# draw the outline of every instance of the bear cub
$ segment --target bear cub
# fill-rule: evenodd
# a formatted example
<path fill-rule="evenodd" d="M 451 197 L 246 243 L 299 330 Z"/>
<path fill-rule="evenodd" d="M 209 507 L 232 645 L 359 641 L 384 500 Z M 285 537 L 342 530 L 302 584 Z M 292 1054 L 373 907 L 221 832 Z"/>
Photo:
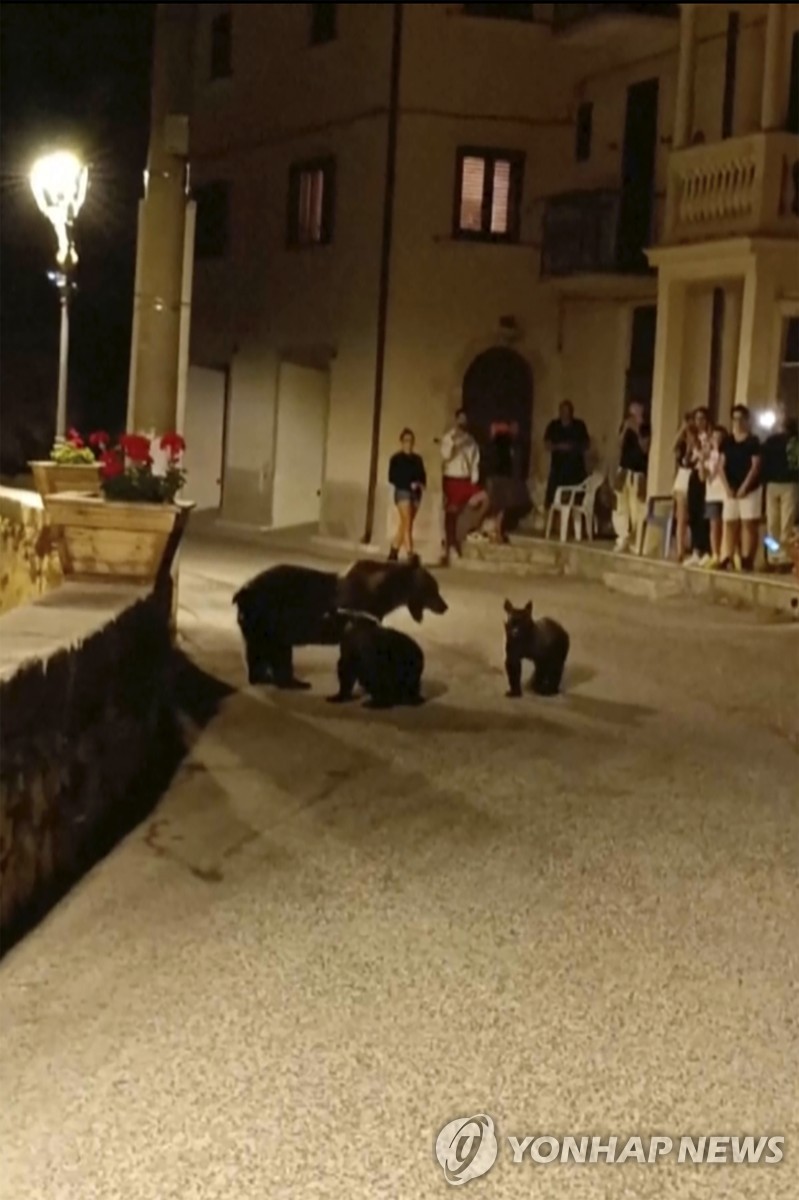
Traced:
<path fill-rule="evenodd" d="M 369 697 L 373 708 L 388 708 L 398 705 L 418 705 L 423 703 L 420 688 L 424 665 L 424 656 L 419 644 L 402 632 L 382 626 L 378 621 L 360 616 L 355 616 L 348 620 L 343 630 L 338 668 L 339 692 L 328 700 L 332 703 L 343 703 L 353 699 L 353 691 L 357 683 Z"/>
<path fill-rule="evenodd" d="M 506 614 L 505 629 L 505 664 L 509 688 L 507 696 L 515 698 L 522 696 L 522 665 L 525 660 L 534 662 L 534 673 L 531 679 L 531 688 L 537 695 L 548 696 L 556 695 L 559 691 L 570 644 L 568 633 L 560 624 L 549 618 L 534 620 L 532 601 L 519 610 L 506 599 L 504 609 Z"/>

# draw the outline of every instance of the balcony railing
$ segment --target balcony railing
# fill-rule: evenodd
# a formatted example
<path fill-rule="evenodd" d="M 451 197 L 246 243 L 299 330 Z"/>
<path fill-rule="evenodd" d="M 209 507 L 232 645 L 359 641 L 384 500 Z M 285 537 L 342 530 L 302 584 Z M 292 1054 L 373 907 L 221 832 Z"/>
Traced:
<path fill-rule="evenodd" d="M 547 278 L 594 274 L 635 274 L 647 272 L 648 268 L 642 245 L 633 245 L 620 227 L 620 218 L 622 197 L 619 191 L 603 189 L 570 193 L 551 197 L 546 201 L 544 210 L 541 264 L 541 276 Z"/>
<path fill-rule="evenodd" d="M 671 245 L 740 236 L 762 236 L 799 237 L 799 135 L 774 132 L 755 134 L 711 144 L 694 146 L 672 153 L 670 157 L 664 242 Z"/>

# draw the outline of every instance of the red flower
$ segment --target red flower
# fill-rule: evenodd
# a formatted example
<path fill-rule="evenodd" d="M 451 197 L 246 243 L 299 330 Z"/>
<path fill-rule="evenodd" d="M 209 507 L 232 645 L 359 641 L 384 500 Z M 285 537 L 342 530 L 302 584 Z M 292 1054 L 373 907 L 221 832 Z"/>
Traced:
<path fill-rule="evenodd" d="M 124 461 L 118 452 L 110 450 L 104 450 L 100 459 L 102 478 L 107 479 L 114 478 L 124 473 Z"/>
<path fill-rule="evenodd" d="M 120 446 L 127 457 L 134 463 L 145 465 L 151 462 L 150 447 L 150 439 L 142 435 L 126 434 L 120 440 Z"/>
<path fill-rule="evenodd" d="M 98 448 L 104 450 L 110 444 L 110 437 L 106 432 L 98 431 L 93 433 L 88 437 L 89 445 L 94 448 Z"/>
<path fill-rule="evenodd" d="M 160 445 L 162 449 L 168 451 L 171 459 L 176 460 L 185 449 L 186 444 L 184 439 L 180 434 L 174 433 L 168 433 L 161 438 Z"/>
<path fill-rule="evenodd" d="M 76 449 L 84 448 L 84 444 L 83 440 L 79 432 L 73 428 L 68 431 L 67 438 L 67 442 Z"/>

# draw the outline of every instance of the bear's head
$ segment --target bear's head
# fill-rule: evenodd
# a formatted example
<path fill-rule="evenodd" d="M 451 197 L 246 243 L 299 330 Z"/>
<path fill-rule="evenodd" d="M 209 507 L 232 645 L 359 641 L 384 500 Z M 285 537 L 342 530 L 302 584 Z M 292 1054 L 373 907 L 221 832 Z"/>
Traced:
<path fill-rule="evenodd" d="M 422 566 L 418 556 L 414 555 L 407 563 L 406 568 L 410 573 L 410 585 L 407 606 L 412 618 L 418 623 L 422 623 L 424 611 L 430 611 L 437 615 L 444 615 L 448 610 L 448 606 L 441 595 L 437 581 L 430 571 Z"/>
<path fill-rule="evenodd" d="M 533 604 L 531 600 L 522 608 L 515 608 L 510 601 L 506 599 L 504 605 L 504 609 L 506 616 L 505 622 L 506 634 L 509 639 L 514 641 L 528 636 L 534 625 L 533 616 Z"/>

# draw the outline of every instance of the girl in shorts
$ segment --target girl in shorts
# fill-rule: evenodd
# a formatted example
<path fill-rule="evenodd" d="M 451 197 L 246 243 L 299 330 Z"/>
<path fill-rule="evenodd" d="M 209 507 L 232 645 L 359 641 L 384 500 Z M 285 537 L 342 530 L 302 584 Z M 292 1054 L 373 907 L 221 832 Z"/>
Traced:
<path fill-rule="evenodd" d="M 389 482 L 394 489 L 394 501 L 398 517 L 397 528 L 389 553 L 389 561 L 396 561 L 404 545 L 409 558 L 413 555 L 413 527 L 426 483 L 426 473 L 423 460 L 415 451 L 415 437 L 412 430 L 404 428 L 400 436 L 401 449 L 392 456 L 389 466 Z"/>
<path fill-rule="evenodd" d="M 699 467 L 699 473 L 705 484 L 705 515 L 710 527 L 710 555 L 702 559 L 701 565 L 709 569 L 718 569 L 722 560 L 723 524 L 723 510 L 727 492 L 722 472 L 722 447 L 729 435 L 727 429 L 722 426 L 717 426 L 712 431 L 709 451 L 701 461 Z"/>

